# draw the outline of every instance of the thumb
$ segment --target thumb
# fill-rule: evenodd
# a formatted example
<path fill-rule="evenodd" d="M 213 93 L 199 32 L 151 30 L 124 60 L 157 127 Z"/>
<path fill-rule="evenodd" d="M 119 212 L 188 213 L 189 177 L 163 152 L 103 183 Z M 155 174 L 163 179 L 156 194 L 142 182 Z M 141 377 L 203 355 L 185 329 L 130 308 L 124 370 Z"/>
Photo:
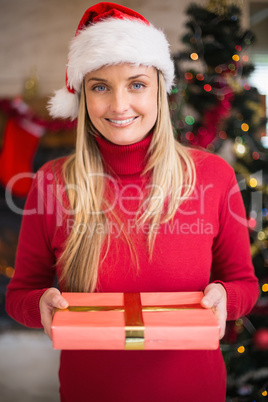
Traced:
<path fill-rule="evenodd" d="M 217 284 L 215 287 L 215 284 L 209 284 L 204 291 L 204 296 L 201 301 L 202 306 L 206 308 L 211 308 L 218 303 L 221 295 L 218 288 L 217 289 Z"/>
<path fill-rule="evenodd" d="M 46 302 L 48 306 L 49 308 L 49 306 L 53 308 L 60 308 L 60 309 L 69 307 L 68 306 L 68 303 L 64 298 L 60 292 L 57 288 L 50 288 L 43 295 Z"/>
<path fill-rule="evenodd" d="M 202 306 L 206 308 L 212 308 L 214 306 L 215 302 L 215 297 L 214 299 L 213 294 L 209 293 L 210 294 L 205 295 L 201 301 Z"/>
<path fill-rule="evenodd" d="M 53 296 L 53 300 L 52 305 L 57 308 L 63 309 L 68 307 L 69 304 L 68 303 L 66 299 L 64 299 L 64 297 L 60 294 Z"/>
<path fill-rule="evenodd" d="M 213 304 L 210 299 L 211 298 L 205 297 L 201 300 L 201 302 L 202 306 L 206 308 L 210 308 L 214 305 Z"/>

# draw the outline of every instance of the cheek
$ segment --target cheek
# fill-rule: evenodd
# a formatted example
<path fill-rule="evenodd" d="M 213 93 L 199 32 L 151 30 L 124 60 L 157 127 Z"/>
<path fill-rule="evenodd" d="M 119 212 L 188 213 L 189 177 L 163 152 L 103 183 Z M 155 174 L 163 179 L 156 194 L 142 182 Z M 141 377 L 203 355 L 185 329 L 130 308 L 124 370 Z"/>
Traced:
<path fill-rule="evenodd" d="M 149 118 L 152 120 L 156 120 L 157 116 L 157 90 L 156 88 L 152 88 L 152 90 L 147 99 L 145 99 L 144 106 L 144 111 L 145 109 L 147 113 Z"/>
<path fill-rule="evenodd" d="M 146 116 L 150 121 L 154 123 L 156 121 L 157 117 L 157 102 L 148 102 L 144 104 L 144 109 L 146 112 Z"/>
<path fill-rule="evenodd" d="M 101 117 L 102 113 L 102 111 L 99 104 L 95 102 L 88 100 L 87 105 L 87 109 L 89 117 L 92 122 Z"/>
<path fill-rule="evenodd" d="M 152 116 L 157 114 L 157 102 L 155 97 L 147 96 L 149 97 L 142 97 L 138 99 L 138 102 L 136 102 L 136 107 L 139 111 L 142 114 L 147 117 Z"/>

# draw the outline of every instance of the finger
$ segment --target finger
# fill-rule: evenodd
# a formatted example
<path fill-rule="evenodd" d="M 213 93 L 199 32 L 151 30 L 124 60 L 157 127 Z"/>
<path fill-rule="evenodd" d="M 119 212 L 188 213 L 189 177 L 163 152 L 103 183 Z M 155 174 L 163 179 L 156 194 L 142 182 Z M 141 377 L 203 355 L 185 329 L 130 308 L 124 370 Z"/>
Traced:
<path fill-rule="evenodd" d="M 43 302 L 40 307 L 41 321 L 42 324 L 44 329 L 45 334 L 47 334 L 51 340 L 51 332 L 52 314 L 51 306 L 48 304 Z"/>
<path fill-rule="evenodd" d="M 41 322 L 44 328 L 44 332 L 49 336 L 50 340 L 52 336 L 51 333 L 51 329 L 53 313 L 53 309 L 56 307 L 57 308 L 63 309 L 67 307 L 68 307 L 68 303 L 62 296 L 59 290 L 55 288 L 50 288 L 44 293 L 39 302 L 41 318 Z"/>
<path fill-rule="evenodd" d="M 224 306 L 226 303 L 226 291 L 224 287 L 220 284 L 218 284 L 212 283 L 207 286 L 204 291 L 204 296 L 201 302 L 204 306 L 205 307 L 211 307 L 216 305 L 222 301 L 224 301 Z"/>
<path fill-rule="evenodd" d="M 57 288 L 49 288 L 43 295 L 41 298 L 40 302 L 42 302 L 51 306 L 52 307 L 60 308 L 64 308 L 68 307 L 68 302 L 63 297 L 60 292 Z"/>
<path fill-rule="evenodd" d="M 213 299 L 211 298 L 209 299 L 205 299 L 201 301 L 201 304 L 206 308 L 212 308 L 213 312 L 214 313 L 219 325 L 220 329 L 219 339 L 222 339 L 223 335 L 224 337 L 225 329 L 225 319 L 222 312 L 219 303 L 215 308 L 214 306 Z"/>
<path fill-rule="evenodd" d="M 51 304 L 53 307 L 63 309 L 68 307 L 68 303 L 66 299 L 60 294 L 56 294 L 55 296 L 54 294 L 51 300 Z"/>
<path fill-rule="evenodd" d="M 202 305 L 207 308 L 212 308 L 215 315 L 219 324 L 220 329 L 220 333 L 219 337 L 221 340 L 225 333 L 227 313 L 226 308 L 226 292 L 222 285 L 214 284 L 209 284 L 204 291 L 205 295 L 201 302 Z"/>
<path fill-rule="evenodd" d="M 42 326 L 43 324 L 45 334 L 48 335 L 49 338 L 52 339 L 51 328 L 52 322 L 52 318 L 51 313 L 48 313 L 44 315 L 42 319 Z"/>
<path fill-rule="evenodd" d="M 226 325 L 226 310 L 223 305 L 223 303 L 219 303 L 218 306 L 213 309 L 213 311 L 219 324 L 220 328 L 220 333 L 219 338 L 222 339 L 225 333 Z"/>
<path fill-rule="evenodd" d="M 224 337 L 226 328 L 226 321 L 224 321 L 220 326 L 220 334 L 219 339 L 222 339 Z"/>
<path fill-rule="evenodd" d="M 202 298 L 201 303 L 203 307 L 207 308 L 211 308 L 219 303 L 221 298 L 221 294 L 218 288 L 211 288 L 207 290 L 207 293 L 205 289 L 205 296 Z"/>

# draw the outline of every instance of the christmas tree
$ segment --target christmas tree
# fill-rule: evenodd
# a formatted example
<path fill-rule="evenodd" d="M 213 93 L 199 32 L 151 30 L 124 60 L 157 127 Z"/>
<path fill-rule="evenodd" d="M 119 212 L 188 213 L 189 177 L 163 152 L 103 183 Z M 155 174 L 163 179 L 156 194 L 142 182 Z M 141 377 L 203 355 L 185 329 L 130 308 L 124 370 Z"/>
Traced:
<path fill-rule="evenodd" d="M 225 153 L 229 150 L 227 159 L 234 167 L 240 186 L 246 209 L 251 245 L 251 252 L 256 274 L 259 280 L 261 296 L 251 314 L 236 321 L 228 323 L 225 337 L 221 343 L 221 347 L 228 371 L 227 401 L 257 401 L 268 400 L 268 253 L 267 248 L 268 224 L 268 186 L 266 182 L 268 170 L 268 152 L 261 144 L 261 136 L 265 133 L 266 119 L 264 100 L 256 88 L 251 87 L 247 81 L 254 69 L 246 52 L 255 39 L 253 32 L 241 28 L 241 8 L 236 5 L 240 2 L 210 0 L 205 7 L 195 4 L 190 4 L 186 11 L 188 18 L 186 25 L 187 32 L 182 39 L 186 49 L 174 56 L 176 64 L 176 87 L 170 98 L 170 105 L 175 131 L 182 142 L 188 145 L 206 148 L 209 152 Z"/>

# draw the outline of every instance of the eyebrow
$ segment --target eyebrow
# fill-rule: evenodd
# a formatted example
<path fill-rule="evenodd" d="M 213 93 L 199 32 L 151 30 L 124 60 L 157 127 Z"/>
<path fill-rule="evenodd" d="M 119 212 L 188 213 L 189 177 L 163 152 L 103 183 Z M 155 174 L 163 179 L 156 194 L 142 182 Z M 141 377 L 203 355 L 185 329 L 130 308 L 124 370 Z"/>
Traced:
<path fill-rule="evenodd" d="M 97 77 L 92 77 L 87 80 L 87 83 L 91 81 L 98 81 L 105 82 L 109 82 L 109 81 L 103 78 Z M 145 77 L 149 78 L 149 76 L 145 74 L 137 74 L 139 75 L 132 76 L 126 79 L 129 81 L 130 80 L 136 79 L 141 77 Z"/>

